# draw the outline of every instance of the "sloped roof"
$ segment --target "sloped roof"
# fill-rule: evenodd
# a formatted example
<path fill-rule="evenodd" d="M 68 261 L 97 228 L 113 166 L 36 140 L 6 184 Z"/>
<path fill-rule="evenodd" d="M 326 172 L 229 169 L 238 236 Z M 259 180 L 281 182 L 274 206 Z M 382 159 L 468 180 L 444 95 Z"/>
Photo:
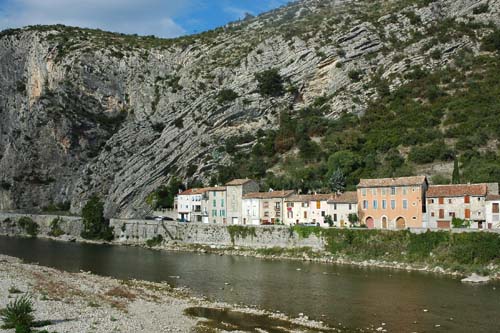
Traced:
<path fill-rule="evenodd" d="M 427 193 L 427 197 L 448 197 L 471 196 L 486 196 L 488 189 L 486 184 L 458 184 L 454 185 L 433 185 L 429 186 Z"/>
<path fill-rule="evenodd" d="M 253 180 L 249 179 L 235 179 L 233 180 L 232 180 L 227 183 L 226 182 L 226 186 L 236 186 L 243 185 Z"/>
<path fill-rule="evenodd" d="M 219 186 L 215 187 L 207 187 L 203 188 L 204 192 L 213 191 L 226 191 L 226 187 L 224 186 Z"/>
<path fill-rule="evenodd" d="M 406 186 L 421 185 L 427 181 L 426 176 L 413 176 L 411 177 L 385 178 L 375 179 L 361 179 L 358 185 L 358 188 L 367 187 L 379 187 L 402 186 Z"/>
<path fill-rule="evenodd" d="M 312 195 L 306 194 L 296 194 L 288 197 L 285 201 L 290 202 L 307 202 L 311 201 Z"/>
<path fill-rule="evenodd" d="M 262 192 L 253 192 L 243 195 L 243 199 L 261 199 L 282 198 L 286 198 L 294 194 L 294 190 L 284 190 L 286 191 L 282 191 Z"/>
<path fill-rule="evenodd" d="M 499 201 L 500 199 L 500 195 L 499 195 L 489 194 L 491 195 L 487 195 L 486 200 L 489 201 Z"/>
<path fill-rule="evenodd" d="M 178 194 L 181 195 L 192 195 L 203 194 L 205 192 L 204 188 L 191 188 L 193 189 L 188 189 Z"/>
<path fill-rule="evenodd" d="M 345 192 L 339 195 L 335 195 L 331 197 L 328 201 L 328 203 L 353 203 L 351 204 L 357 203 L 357 192 L 355 191 L 348 191 L 350 192 Z"/>

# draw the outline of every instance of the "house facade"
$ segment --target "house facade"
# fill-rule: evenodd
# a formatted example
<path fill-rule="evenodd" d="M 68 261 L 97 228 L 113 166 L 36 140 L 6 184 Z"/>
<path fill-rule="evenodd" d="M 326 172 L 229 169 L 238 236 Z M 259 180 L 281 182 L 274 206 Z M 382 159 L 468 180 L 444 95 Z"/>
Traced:
<path fill-rule="evenodd" d="M 202 205 L 201 204 L 202 212 L 202 222 L 204 223 L 227 224 L 226 201 L 226 187 L 209 187 L 207 188 L 203 188 Z"/>
<path fill-rule="evenodd" d="M 310 214 L 309 211 L 309 204 L 311 200 L 312 195 L 292 195 L 285 199 L 285 203 L 286 213 L 284 219 L 284 224 L 291 225 L 309 223 Z"/>
<path fill-rule="evenodd" d="M 429 226 L 431 228 L 448 229 L 452 227 L 452 220 L 454 217 L 469 221 L 472 228 L 481 228 L 485 227 L 486 215 L 486 199 L 488 192 L 488 188 L 487 184 L 457 184 L 455 185 L 430 185 L 427 194 L 427 207 Z"/>
<path fill-rule="evenodd" d="M 236 179 L 231 181 L 226 184 L 226 220 L 228 224 L 243 224 L 242 217 L 243 208 L 242 206 L 243 200 L 243 196 L 248 193 L 255 192 L 259 191 L 259 186 L 254 180 L 248 179 Z"/>
<path fill-rule="evenodd" d="M 313 195 L 312 194 L 309 204 L 310 219 L 309 217 L 310 222 L 318 225 L 324 227 L 330 226 L 325 222 L 325 218 L 327 214 L 328 208 L 328 201 L 332 196 L 332 194 L 317 194 Z"/>
<path fill-rule="evenodd" d="M 341 194 L 336 194 L 332 195 L 328 201 L 327 215 L 331 216 L 335 227 L 352 227 L 353 225 L 349 221 L 349 214 L 358 214 L 357 193 L 356 191 L 351 191 L 349 192 L 345 192 Z"/>
<path fill-rule="evenodd" d="M 204 190 L 199 188 L 195 188 L 186 190 L 178 194 L 176 203 L 178 212 L 177 217 L 179 221 L 184 222 L 202 222 L 202 198 Z"/>
<path fill-rule="evenodd" d="M 413 177 L 407 177 L 376 179 L 361 179 L 357 188 L 358 208 L 358 214 L 361 224 L 365 224 L 369 228 L 396 229 L 427 227 L 426 218 L 426 214 L 425 197 L 428 186 L 428 182 L 426 176 L 417 176 Z"/>
<path fill-rule="evenodd" d="M 280 224 L 284 222 L 284 216 L 286 216 L 286 204 L 285 200 L 295 192 L 291 190 L 289 191 L 252 192 L 243 195 L 242 202 L 242 206 L 245 210 L 242 209 L 242 220 L 243 224 L 257 224 L 256 214 L 258 213 L 259 219 L 259 224 Z M 253 209 L 258 206 L 258 209 Z"/>
<path fill-rule="evenodd" d="M 500 195 L 496 194 L 489 194 L 486 198 L 486 205 L 485 209 L 486 219 L 486 228 L 491 229 L 495 228 L 496 229 L 500 229 Z"/>

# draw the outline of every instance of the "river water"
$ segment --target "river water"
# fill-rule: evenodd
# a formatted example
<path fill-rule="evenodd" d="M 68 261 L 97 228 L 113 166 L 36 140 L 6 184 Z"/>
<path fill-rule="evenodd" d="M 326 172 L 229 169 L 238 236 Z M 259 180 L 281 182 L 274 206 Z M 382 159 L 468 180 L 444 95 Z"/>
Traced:
<path fill-rule="evenodd" d="M 383 326 L 390 332 L 500 332 L 500 283 L 475 286 L 462 284 L 458 279 L 419 272 L 407 272 L 384 269 L 364 268 L 292 261 L 264 260 L 243 257 L 157 251 L 142 248 L 68 243 L 38 239 L 9 238 L 0 236 L 0 253 L 21 258 L 28 262 L 33 262 L 71 272 L 90 271 L 96 274 L 123 279 L 133 278 L 158 282 L 165 281 L 175 286 L 187 286 L 197 295 L 204 295 L 214 300 L 247 305 L 254 305 L 264 309 L 281 311 L 295 317 L 301 313 L 335 326 L 340 323 L 352 330 Z"/>

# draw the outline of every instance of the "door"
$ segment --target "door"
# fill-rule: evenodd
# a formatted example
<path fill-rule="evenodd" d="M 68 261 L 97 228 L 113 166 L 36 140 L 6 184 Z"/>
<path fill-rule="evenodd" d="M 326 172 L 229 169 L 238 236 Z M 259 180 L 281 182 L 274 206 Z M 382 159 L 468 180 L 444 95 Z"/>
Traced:
<path fill-rule="evenodd" d="M 366 225 L 369 229 L 373 229 L 374 227 L 374 219 L 372 217 L 368 217 L 366 220 Z"/>
<path fill-rule="evenodd" d="M 396 228 L 399 229 L 403 229 L 407 226 L 405 224 L 405 219 L 403 217 L 399 217 L 396 221 Z"/>
<path fill-rule="evenodd" d="M 234 217 L 233 216 L 232 221 L 233 226 L 235 224 L 239 224 L 239 218 L 238 217 Z"/>
<path fill-rule="evenodd" d="M 382 227 L 383 229 L 387 229 L 387 219 L 388 218 L 384 217 L 382 219 Z"/>

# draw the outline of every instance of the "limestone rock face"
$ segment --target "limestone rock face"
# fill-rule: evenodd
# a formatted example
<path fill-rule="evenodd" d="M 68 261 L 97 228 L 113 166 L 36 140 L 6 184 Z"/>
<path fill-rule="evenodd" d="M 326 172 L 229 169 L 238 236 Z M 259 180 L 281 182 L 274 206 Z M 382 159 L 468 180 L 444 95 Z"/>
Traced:
<path fill-rule="evenodd" d="M 363 113 L 369 100 L 379 94 L 372 82 L 375 74 L 388 81 L 392 89 L 404 82 L 404 73 L 417 65 L 430 70 L 446 65 L 465 47 L 479 53 L 479 41 L 466 34 L 458 33 L 429 47 L 424 47 L 435 37 L 426 33 L 430 27 L 446 20 L 500 23 L 500 0 L 489 0 L 487 12 L 474 14 L 474 8 L 488 1 L 472 0 L 436 0 L 421 4 L 408 1 L 365 1 L 303 0 L 262 15 L 229 25 L 214 31 L 175 40 L 117 35 L 100 31 L 58 26 L 29 28 L 0 32 L 0 210 L 39 209 L 52 203 L 71 202 L 72 211 L 78 213 L 92 193 L 104 197 L 107 216 L 140 217 L 151 209 L 145 202 L 148 195 L 175 175 L 185 179 L 209 179 L 211 170 L 227 161 L 227 156 L 215 150 L 231 137 L 277 126 L 279 111 L 297 110 L 324 96 L 332 111 L 325 117 L 335 117 L 344 112 Z M 287 91 L 283 96 L 270 98 L 259 94 L 255 74 L 276 67 L 284 79 Z M 221 89 L 231 89 L 239 95 L 235 100 L 222 102 L 217 97 Z M 429 53 L 438 48 L 443 56 L 429 61 Z"/>

